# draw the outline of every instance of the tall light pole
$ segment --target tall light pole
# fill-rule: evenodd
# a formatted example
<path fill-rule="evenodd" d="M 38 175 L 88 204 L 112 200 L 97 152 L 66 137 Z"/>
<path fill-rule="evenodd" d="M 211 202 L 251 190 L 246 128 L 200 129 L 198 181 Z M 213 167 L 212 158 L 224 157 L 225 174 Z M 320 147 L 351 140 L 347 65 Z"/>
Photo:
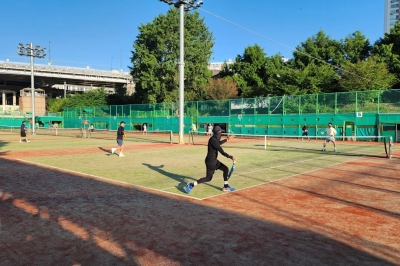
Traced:
<path fill-rule="evenodd" d="M 203 1 L 193 0 L 159 0 L 160 2 L 164 2 L 170 5 L 174 5 L 175 7 L 180 9 L 180 52 L 179 73 L 179 143 L 184 145 L 184 11 L 190 11 L 199 8 L 203 3 Z"/>
<path fill-rule="evenodd" d="M 31 57 L 30 58 L 31 68 L 31 87 L 32 109 L 32 134 L 35 134 L 35 129 L 36 125 L 35 120 L 35 97 L 34 78 L 34 57 L 43 58 L 46 56 L 45 47 L 41 48 L 40 46 L 36 45 L 35 49 L 32 43 L 28 44 L 27 43 L 25 47 L 22 43 L 19 43 L 18 50 L 18 54 L 22 56 L 22 55 Z"/>

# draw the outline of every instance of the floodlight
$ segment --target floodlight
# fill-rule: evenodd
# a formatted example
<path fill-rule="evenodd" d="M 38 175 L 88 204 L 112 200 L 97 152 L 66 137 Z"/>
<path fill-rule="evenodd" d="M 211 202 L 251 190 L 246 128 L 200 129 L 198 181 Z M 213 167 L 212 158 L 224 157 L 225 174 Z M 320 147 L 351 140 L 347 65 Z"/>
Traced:
<path fill-rule="evenodd" d="M 31 76 L 32 104 L 31 103 L 32 111 L 32 135 L 36 134 L 35 129 L 35 124 L 36 126 L 35 119 L 35 99 L 34 78 L 34 57 L 43 58 L 46 56 L 45 50 L 46 48 L 44 47 L 42 48 L 38 45 L 34 48 L 33 44 L 31 43 L 24 46 L 23 43 L 19 43 L 18 50 L 18 54 L 22 56 L 22 55 L 29 56 L 31 59 Z"/>

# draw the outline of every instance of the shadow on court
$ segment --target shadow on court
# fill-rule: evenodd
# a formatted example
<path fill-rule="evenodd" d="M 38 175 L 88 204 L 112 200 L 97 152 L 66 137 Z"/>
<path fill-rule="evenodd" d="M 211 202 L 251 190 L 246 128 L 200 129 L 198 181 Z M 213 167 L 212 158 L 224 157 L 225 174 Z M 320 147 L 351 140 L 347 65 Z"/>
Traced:
<path fill-rule="evenodd" d="M 0 265 L 323 265 L 395 265 L 386 260 L 356 249 L 337 240 L 309 230 L 302 230 L 296 226 L 290 227 L 271 220 L 267 214 L 255 218 L 246 213 L 247 209 L 239 204 L 235 212 L 223 210 L 230 202 L 208 206 L 206 201 L 201 203 L 177 196 L 159 194 L 132 186 L 100 181 L 95 179 L 19 162 L 0 158 L 0 219 L 1 223 L 0 240 Z M 179 181 L 187 176 L 174 176 L 166 172 L 164 174 Z M 154 171 L 164 171 L 160 167 L 148 165 Z"/>
<path fill-rule="evenodd" d="M 187 183 L 187 180 L 197 181 L 193 177 L 180 175 L 166 171 L 163 169 L 164 165 L 156 166 L 151 165 L 151 164 L 144 163 L 142 164 L 153 170 L 167 177 L 177 181 L 180 184 L 176 185 L 176 187 L 178 190 L 186 193 L 184 189 Z M 204 183 L 204 185 L 215 188 L 215 189 L 220 190 L 221 190 L 221 188 L 216 186 L 209 183 Z"/>

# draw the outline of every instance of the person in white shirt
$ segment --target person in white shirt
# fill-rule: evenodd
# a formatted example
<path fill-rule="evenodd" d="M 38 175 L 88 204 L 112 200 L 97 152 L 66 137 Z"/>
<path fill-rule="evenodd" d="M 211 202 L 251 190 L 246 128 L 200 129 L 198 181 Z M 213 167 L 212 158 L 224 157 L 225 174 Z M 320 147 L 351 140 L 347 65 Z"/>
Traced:
<path fill-rule="evenodd" d="M 208 124 L 207 131 L 207 136 L 211 137 L 212 136 L 212 132 L 213 128 L 211 124 Z"/>
<path fill-rule="evenodd" d="M 334 152 L 338 151 L 337 150 L 336 147 L 335 136 L 337 133 L 337 132 L 333 126 L 332 127 L 332 123 L 328 123 L 328 127 L 324 130 L 326 131 L 321 132 L 321 134 L 325 134 L 326 133 L 327 135 L 325 139 L 323 144 L 323 148 L 322 151 L 325 152 L 326 150 L 326 143 L 331 142 L 333 143 L 334 147 Z"/>
<path fill-rule="evenodd" d="M 146 135 L 147 135 L 147 124 L 143 124 L 143 134 Z"/>

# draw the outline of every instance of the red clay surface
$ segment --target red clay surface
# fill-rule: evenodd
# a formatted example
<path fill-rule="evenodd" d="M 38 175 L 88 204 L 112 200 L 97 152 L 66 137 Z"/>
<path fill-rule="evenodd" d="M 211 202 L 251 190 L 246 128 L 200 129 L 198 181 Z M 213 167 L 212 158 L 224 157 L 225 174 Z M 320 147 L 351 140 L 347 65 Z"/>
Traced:
<path fill-rule="evenodd" d="M 83 175 L 72 174 L 21 162 L 15 159 L 19 156 L 15 151 L 0 157 L 0 265 L 400 265 L 400 161 L 397 153 L 392 160 L 381 158 L 360 159 L 320 170 L 201 201 L 195 200 L 101 180 Z M 79 152 L 92 152 L 92 149 L 84 149 Z"/>

